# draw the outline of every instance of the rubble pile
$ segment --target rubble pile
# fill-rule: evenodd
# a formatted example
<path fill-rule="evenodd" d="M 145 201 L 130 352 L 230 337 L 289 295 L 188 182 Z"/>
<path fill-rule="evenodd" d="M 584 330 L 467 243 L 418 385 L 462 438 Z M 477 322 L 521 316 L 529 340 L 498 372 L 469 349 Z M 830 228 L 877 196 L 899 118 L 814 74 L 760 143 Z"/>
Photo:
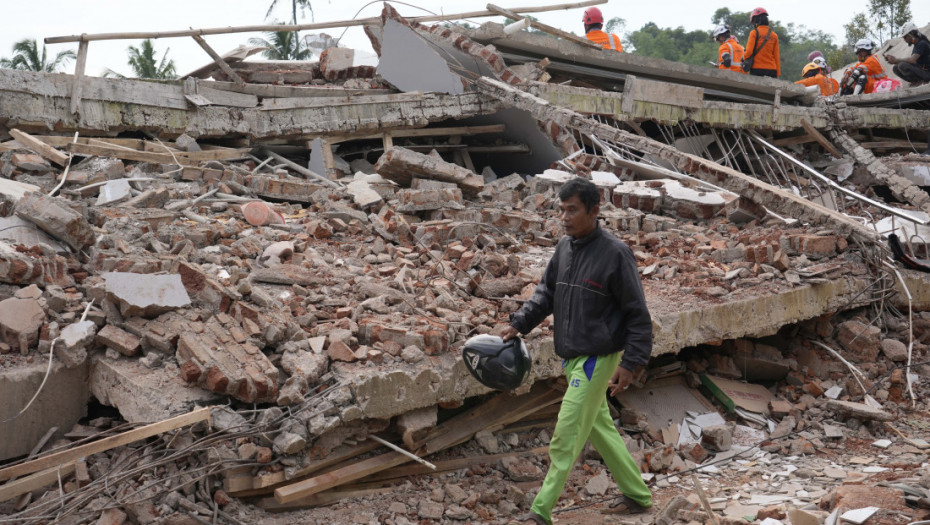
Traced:
<path fill-rule="evenodd" d="M 548 319 L 525 337 L 534 359 L 529 381 L 514 392 L 491 392 L 471 378 L 458 355 L 466 338 L 495 331 L 531 295 L 560 236 L 558 188 L 576 175 L 592 179 L 601 190 L 601 225 L 632 247 L 654 323 L 654 357 L 633 388 L 611 399 L 615 419 L 655 496 L 655 511 L 643 517 L 610 516 L 617 490 L 593 449 L 586 450 L 555 514 L 560 523 L 622 522 L 639 523 L 904 523 L 928 518 L 930 482 L 926 472 L 930 316 L 924 276 L 892 265 L 882 236 L 896 231 L 913 257 L 926 255 L 927 161 L 919 155 L 873 155 L 902 149 L 898 141 L 865 148 L 856 126 L 919 128 L 927 111 L 875 112 L 859 106 L 814 104 L 802 90 L 770 80 L 694 72 L 692 84 L 667 83 L 676 68 L 653 72 L 636 57 L 604 57 L 598 49 L 530 34 L 503 37 L 495 23 L 476 31 L 408 21 L 387 5 L 378 23 L 365 28 L 382 61 L 372 66 L 347 49 L 329 46 L 316 62 L 248 62 L 245 47 L 194 73 L 180 86 L 85 78 L 83 103 L 59 78 L 0 70 L 0 133 L 0 213 L 0 389 L 10 398 L 0 439 L 0 512 L 21 523 L 175 523 L 200 522 L 505 523 L 528 508 L 546 470 L 546 452 L 564 386 Z M 549 85 L 548 67 L 561 83 L 577 61 L 583 85 Z M 137 137 L 157 131 L 154 141 L 113 135 L 125 130 Z M 606 79 L 593 66 L 625 72 Z"/>

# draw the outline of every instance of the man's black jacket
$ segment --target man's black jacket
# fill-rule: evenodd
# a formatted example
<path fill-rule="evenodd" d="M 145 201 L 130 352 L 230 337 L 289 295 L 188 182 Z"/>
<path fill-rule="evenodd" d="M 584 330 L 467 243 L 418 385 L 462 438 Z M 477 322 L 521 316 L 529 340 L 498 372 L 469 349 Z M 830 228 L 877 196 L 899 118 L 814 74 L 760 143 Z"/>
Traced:
<path fill-rule="evenodd" d="M 518 312 L 511 314 L 510 325 L 525 335 L 550 314 L 554 314 L 554 334 L 556 355 L 566 359 L 586 355 L 604 355 L 624 350 L 621 366 L 632 371 L 638 366 L 647 364 L 652 352 L 652 324 L 632 251 L 626 244 L 604 230 L 598 225 L 591 234 L 578 240 L 566 235 L 561 239 L 533 295 Z"/>

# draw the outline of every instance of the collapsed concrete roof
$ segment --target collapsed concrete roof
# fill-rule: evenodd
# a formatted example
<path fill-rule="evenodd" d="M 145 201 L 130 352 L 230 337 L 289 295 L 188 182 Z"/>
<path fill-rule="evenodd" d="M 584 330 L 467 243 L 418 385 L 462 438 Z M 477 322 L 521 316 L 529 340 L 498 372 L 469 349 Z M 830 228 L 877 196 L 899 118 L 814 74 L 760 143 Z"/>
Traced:
<path fill-rule="evenodd" d="M 538 35 L 505 35 L 491 24 L 466 37 L 454 28 L 410 23 L 386 6 L 381 29 L 369 29 L 381 56 L 403 54 L 410 46 L 446 59 L 432 64 L 450 93 L 400 92 L 383 82 L 408 70 L 388 60 L 379 67 L 385 80 L 363 80 L 373 72 L 336 53 L 314 65 L 233 63 L 250 84 L 190 79 L 178 84 L 84 77 L 77 113 L 72 112 L 74 77 L 0 69 L 0 132 L 17 138 L 0 144 L 4 215 L 15 214 L 32 233 L 0 242 L 0 344 L 11 408 L 29 406 L 28 394 L 42 387 L 47 352 L 56 381 L 11 425 L 0 427 L 0 458 L 26 455 L 54 421 L 64 430 L 84 414 L 89 395 L 134 423 L 161 421 L 195 406 L 227 401 L 268 406 L 259 419 L 277 436 L 269 446 L 286 466 L 266 489 L 306 475 L 316 459 L 407 414 L 461 404 L 489 391 L 469 377 L 455 349 L 471 334 L 487 332 L 531 292 L 560 233 L 550 214 L 559 184 L 577 173 L 601 181 L 605 226 L 621 235 L 637 255 L 654 323 L 654 358 L 688 349 L 773 336 L 785 327 L 878 302 L 886 297 L 884 232 L 860 216 L 926 226 L 930 196 L 904 172 L 926 160 L 877 156 L 855 138 L 866 128 L 927 134 L 930 111 L 848 106 L 842 101 L 815 101 L 794 84 L 604 52 Z M 535 352 L 531 384 L 561 376 L 548 325 L 527 337 Z M 925 276 L 898 269 L 896 307 L 930 308 Z M 574 74 L 583 63 L 586 87 L 546 83 L 544 73 Z M 226 430 L 250 424 L 236 412 L 215 416 Z M 406 78 L 412 91 L 429 88 L 428 78 Z M 126 132 L 157 137 L 151 141 L 116 136 Z M 282 83 L 316 81 L 315 85 L 259 84 L 260 80 Z M 883 203 L 874 186 L 899 201 Z M 295 151 L 320 161 L 289 160 Z M 46 411 L 57 397 L 69 403 Z M 412 437 L 409 444 L 439 443 Z"/>

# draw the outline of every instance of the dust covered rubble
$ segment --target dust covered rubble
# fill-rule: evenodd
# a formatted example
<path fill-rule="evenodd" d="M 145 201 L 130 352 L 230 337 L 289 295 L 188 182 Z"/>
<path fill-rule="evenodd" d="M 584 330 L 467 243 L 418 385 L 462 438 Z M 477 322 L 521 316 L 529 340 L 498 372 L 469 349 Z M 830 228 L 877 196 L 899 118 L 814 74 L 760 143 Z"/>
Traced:
<path fill-rule="evenodd" d="M 1 207 L 59 242 L 26 242 L 20 235 L 3 238 L 0 277 L 8 305 L 0 310 L 3 363 L 40 359 L 56 344 L 56 357 L 75 367 L 90 356 L 107 361 L 137 359 L 144 365 L 239 402 L 308 407 L 285 419 L 278 408 L 265 409 L 264 421 L 277 421 L 277 440 L 241 443 L 231 456 L 243 460 L 278 456 L 285 474 L 295 471 L 310 456 L 385 429 L 393 416 L 426 406 L 460 404 L 466 397 L 486 392 L 455 367 L 457 346 L 470 334 L 487 332 L 530 294 L 560 233 L 554 214 L 557 189 L 567 174 L 548 172 L 527 180 L 517 175 L 482 182 L 471 175 L 411 179 L 402 186 L 390 179 L 396 172 L 343 174 L 346 188 L 332 188 L 292 176 L 280 168 L 259 170 L 256 163 L 209 162 L 197 170 L 92 157 L 77 165 L 57 198 L 33 193 L 16 202 L 10 197 Z M 674 181 L 618 182 L 603 187 L 603 223 L 630 244 L 639 260 L 644 280 L 701 300 L 721 301 L 745 291 L 795 286 L 847 272 L 839 261 L 849 255 L 847 241 L 832 231 L 785 224 L 733 195 L 692 195 Z M 409 400 L 410 405 L 373 409 L 357 398 L 357 380 L 400 373 L 416 380 L 427 370 L 439 381 L 462 385 L 433 400 Z M 49 192 L 60 174 L 40 158 L 25 162 L 8 152 L 0 156 L 0 172 Z M 442 510 L 460 520 L 509 514 L 526 501 L 482 496 L 454 501 Z M 97 206 L 98 182 L 128 179 L 131 197 Z M 241 208 L 256 201 L 278 216 L 250 224 Z M 426 176 L 446 169 L 435 157 L 412 161 L 431 164 Z M 547 325 L 530 335 L 532 345 L 550 338 Z M 661 461 L 646 471 L 669 471 Z"/>

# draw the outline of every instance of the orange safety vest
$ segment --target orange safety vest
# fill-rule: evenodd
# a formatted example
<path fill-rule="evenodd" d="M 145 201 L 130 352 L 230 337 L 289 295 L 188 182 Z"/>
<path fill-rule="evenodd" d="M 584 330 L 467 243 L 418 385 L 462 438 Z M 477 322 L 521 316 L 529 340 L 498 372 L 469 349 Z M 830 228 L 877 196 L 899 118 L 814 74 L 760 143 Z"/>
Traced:
<path fill-rule="evenodd" d="M 586 32 L 587 39 L 601 46 L 605 49 L 613 49 L 619 52 L 623 52 L 623 47 L 619 37 L 614 34 L 609 34 L 597 29 Z"/>
<path fill-rule="evenodd" d="M 851 68 L 854 69 L 863 66 L 867 73 L 867 82 L 863 91 L 864 94 L 872 93 L 876 82 L 887 77 L 881 64 L 874 55 L 870 55 L 864 62 L 858 62 Z"/>
<path fill-rule="evenodd" d="M 721 69 L 728 70 L 727 69 L 741 73 L 746 73 L 741 66 L 744 55 L 744 49 L 739 43 L 735 36 L 731 36 L 730 38 L 720 45 L 718 52 L 718 68 Z M 727 67 L 723 65 L 723 58 L 724 54 L 729 54 L 731 58 L 731 66 Z"/>
<path fill-rule="evenodd" d="M 753 59 L 752 69 L 761 69 L 776 70 L 776 75 L 780 77 L 780 52 L 779 48 L 778 35 L 767 26 L 758 26 L 750 32 L 744 52 L 744 57 L 752 56 L 758 44 L 761 47 Z M 761 42 L 765 41 L 768 34 L 771 34 L 763 47 Z"/>
<path fill-rule="evenodd" d="M 838 94 L 839 90 L 839 86 L 838 82 L 822 72 L 811 77 L 804 78 L 794 83 L 806 86 L 819 86 L 821 92 L 821 96 L 832 96 Z"/>

